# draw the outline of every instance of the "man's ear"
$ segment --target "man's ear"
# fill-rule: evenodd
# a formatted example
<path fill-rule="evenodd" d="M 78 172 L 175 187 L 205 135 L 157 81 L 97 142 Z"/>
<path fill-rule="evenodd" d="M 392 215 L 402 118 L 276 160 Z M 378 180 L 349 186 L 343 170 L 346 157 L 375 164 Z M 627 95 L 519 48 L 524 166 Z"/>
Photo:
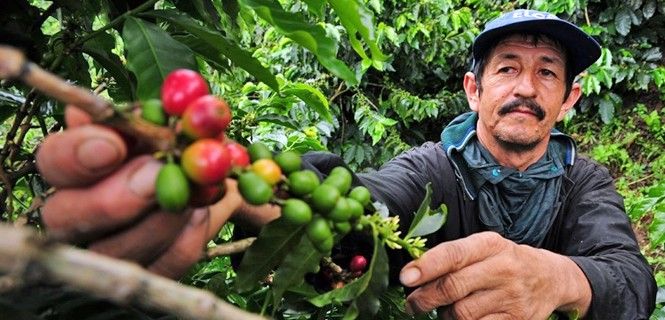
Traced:
<path fill-rule="evenodd" d="M 580 83 L 573 83 L 570 93 L 563 103 L 560 111 L 557 117 L 557 122 L 562 121 L 569 110 L 573 108 L 576 103 L 580 98 L 582 93 Z"/>
<path fill-rule="evenodd" d="M 479 94 L 478 87 L 476 83 L 475 74 L 471 72 L 467 72 L 464 77 L 463 85 L 469 106 L 472 111 L 478 112 L 479 98 Z"/>

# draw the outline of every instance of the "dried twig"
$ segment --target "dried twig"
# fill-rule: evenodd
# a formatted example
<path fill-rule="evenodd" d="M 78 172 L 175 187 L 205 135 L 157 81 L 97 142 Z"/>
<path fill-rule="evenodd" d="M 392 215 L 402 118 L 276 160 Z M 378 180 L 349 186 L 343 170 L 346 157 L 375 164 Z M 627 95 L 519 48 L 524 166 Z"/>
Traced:
<path fill-rule="evenodd" d="M 210 248 L 206 253 L 207 258 L 213 258 L 219 256 L 223 256 L 246 251 L 249 246 L 257 239 L 254 237 L 251 237 L 228 243 L 218 245 L 214 248 Z"/>
<path fill-rule="evenodd" d="M 18 276 L 27 283 L 42 282 L 62 282 L 72 287 L 121 304 L 139 303 L 144 306 L 159 309 L 186 319 L 264 319 L 259 316 L 245 311 L 219 299 L 210 292 L 182 285 L 172 280 L 155 275 L 137 265 L 59 243 L 50 243 L 30 229 L 14 227 L 0 224 L 0 233 L 4 239 L 0 243 L 0 272 Z"/>

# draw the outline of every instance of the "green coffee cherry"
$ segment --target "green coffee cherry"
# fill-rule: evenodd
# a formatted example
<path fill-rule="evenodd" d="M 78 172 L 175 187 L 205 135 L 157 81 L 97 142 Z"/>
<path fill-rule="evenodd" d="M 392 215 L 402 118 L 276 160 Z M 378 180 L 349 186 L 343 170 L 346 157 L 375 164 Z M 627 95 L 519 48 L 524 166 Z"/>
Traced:
<path fill-rule="evenodd" d="M 161 100 L 157 99 L 150 99 L 141 103 L 141 114 L 142 118 L 146 120 L 157 125 L 163 126 L 167 124 L 167 116 L 164 111 Z"/>
<path fill-rule="evenodd" d="M 249 204 L 256 205 L 262 205 L 269 202 L 273 195 L 272 187 L 262 178 L 254 172 L 249 171 L 242 174 L 238 177 L 238 188 L 240 193 Z"/>
<path fill-rule="evenodd" d="M 159 171 L 156 182 L 156 199 L 161 208 L 170 212 L 177 212 L 181 211 L 187 206 L 190 196 L 190 188 L 189 183 L 184 172 L 179 165 L 172 163 L 167 163 Z"/>

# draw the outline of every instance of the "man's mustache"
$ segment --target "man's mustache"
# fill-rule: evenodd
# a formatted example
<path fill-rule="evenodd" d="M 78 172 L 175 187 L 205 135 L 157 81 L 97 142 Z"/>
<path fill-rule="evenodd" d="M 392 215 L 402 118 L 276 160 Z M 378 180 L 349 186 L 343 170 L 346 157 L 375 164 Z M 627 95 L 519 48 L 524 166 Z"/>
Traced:
<path fill-rule="evenodd" d="M 504 105 L 499 109 L 498 114 L 501 116 L 505 115 L 513 111 L 519 107 L 523 106 L 527 107 L 530 111 L 532 111 L 539 120 L 543 120 L 545 116 L 545 112 L 541 106 L 536 102 L 532 99 L 524 98 L 519 98 L 510 102 L 509 102 Z"/>

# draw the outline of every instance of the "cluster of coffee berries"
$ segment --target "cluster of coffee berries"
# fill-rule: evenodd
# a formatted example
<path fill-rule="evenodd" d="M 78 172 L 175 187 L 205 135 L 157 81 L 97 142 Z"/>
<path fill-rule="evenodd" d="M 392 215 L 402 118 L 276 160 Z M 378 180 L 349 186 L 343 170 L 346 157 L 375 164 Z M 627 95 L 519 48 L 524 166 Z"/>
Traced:
<path fill-rule="evenodd" d="M 296 226 L 306 225 L 306 233 L 308 237 L 318 250 L 325 253 L 330 251 L 334 244 L 334 232 L 342 236 L 350 232 L 360 216 L 364 214 L 364 209 L 370 202 L 370 194 L 367 188 L 360 186 L 351 189 L 352 181 L 352 176 L 349 170 L 343 167 L 335 167 L 322 182 L 314 171 L 301 169 L 302 161 L 299 154 L 293 151 L 287 151 L 274 156 L 263 143 L 258 142 L 249 146 L 248 150 L 252 163 L 249 170 L 241 174 L 238 179 L 238 188 L 244 199 L 250 204 L 259 205 L 267 203 L 274 198 L 274 189 L 281 189 L 288 192 L 288 198 L 280 202 L 282 219 Z"/>
<path fill-rule="evenodd" d="M 224 195 L 224 180 L 233 166 L 245 166 L 250 162 L 245 148 L 235 142 L 225 141 L 224 133 L 232 118 L 229 106 L 223 99 L 210 94 L 207 83 L 198 72 L 186 69 L 177 69 L 168 74 L 161 87 L 161 100 L 157 99 L 150 100 L 141 104 L 141 114 L 144 119 L 158 125 L 168 125 L 173 127 L 185 143 L 182 150 L 175 148 L 166 151 L 167 162 L 161 169 L 156 180 L 156 197 L 159 204 L 164 210 L 178 212 L 189 206 L 197 207 L 212 204 Z"/>

